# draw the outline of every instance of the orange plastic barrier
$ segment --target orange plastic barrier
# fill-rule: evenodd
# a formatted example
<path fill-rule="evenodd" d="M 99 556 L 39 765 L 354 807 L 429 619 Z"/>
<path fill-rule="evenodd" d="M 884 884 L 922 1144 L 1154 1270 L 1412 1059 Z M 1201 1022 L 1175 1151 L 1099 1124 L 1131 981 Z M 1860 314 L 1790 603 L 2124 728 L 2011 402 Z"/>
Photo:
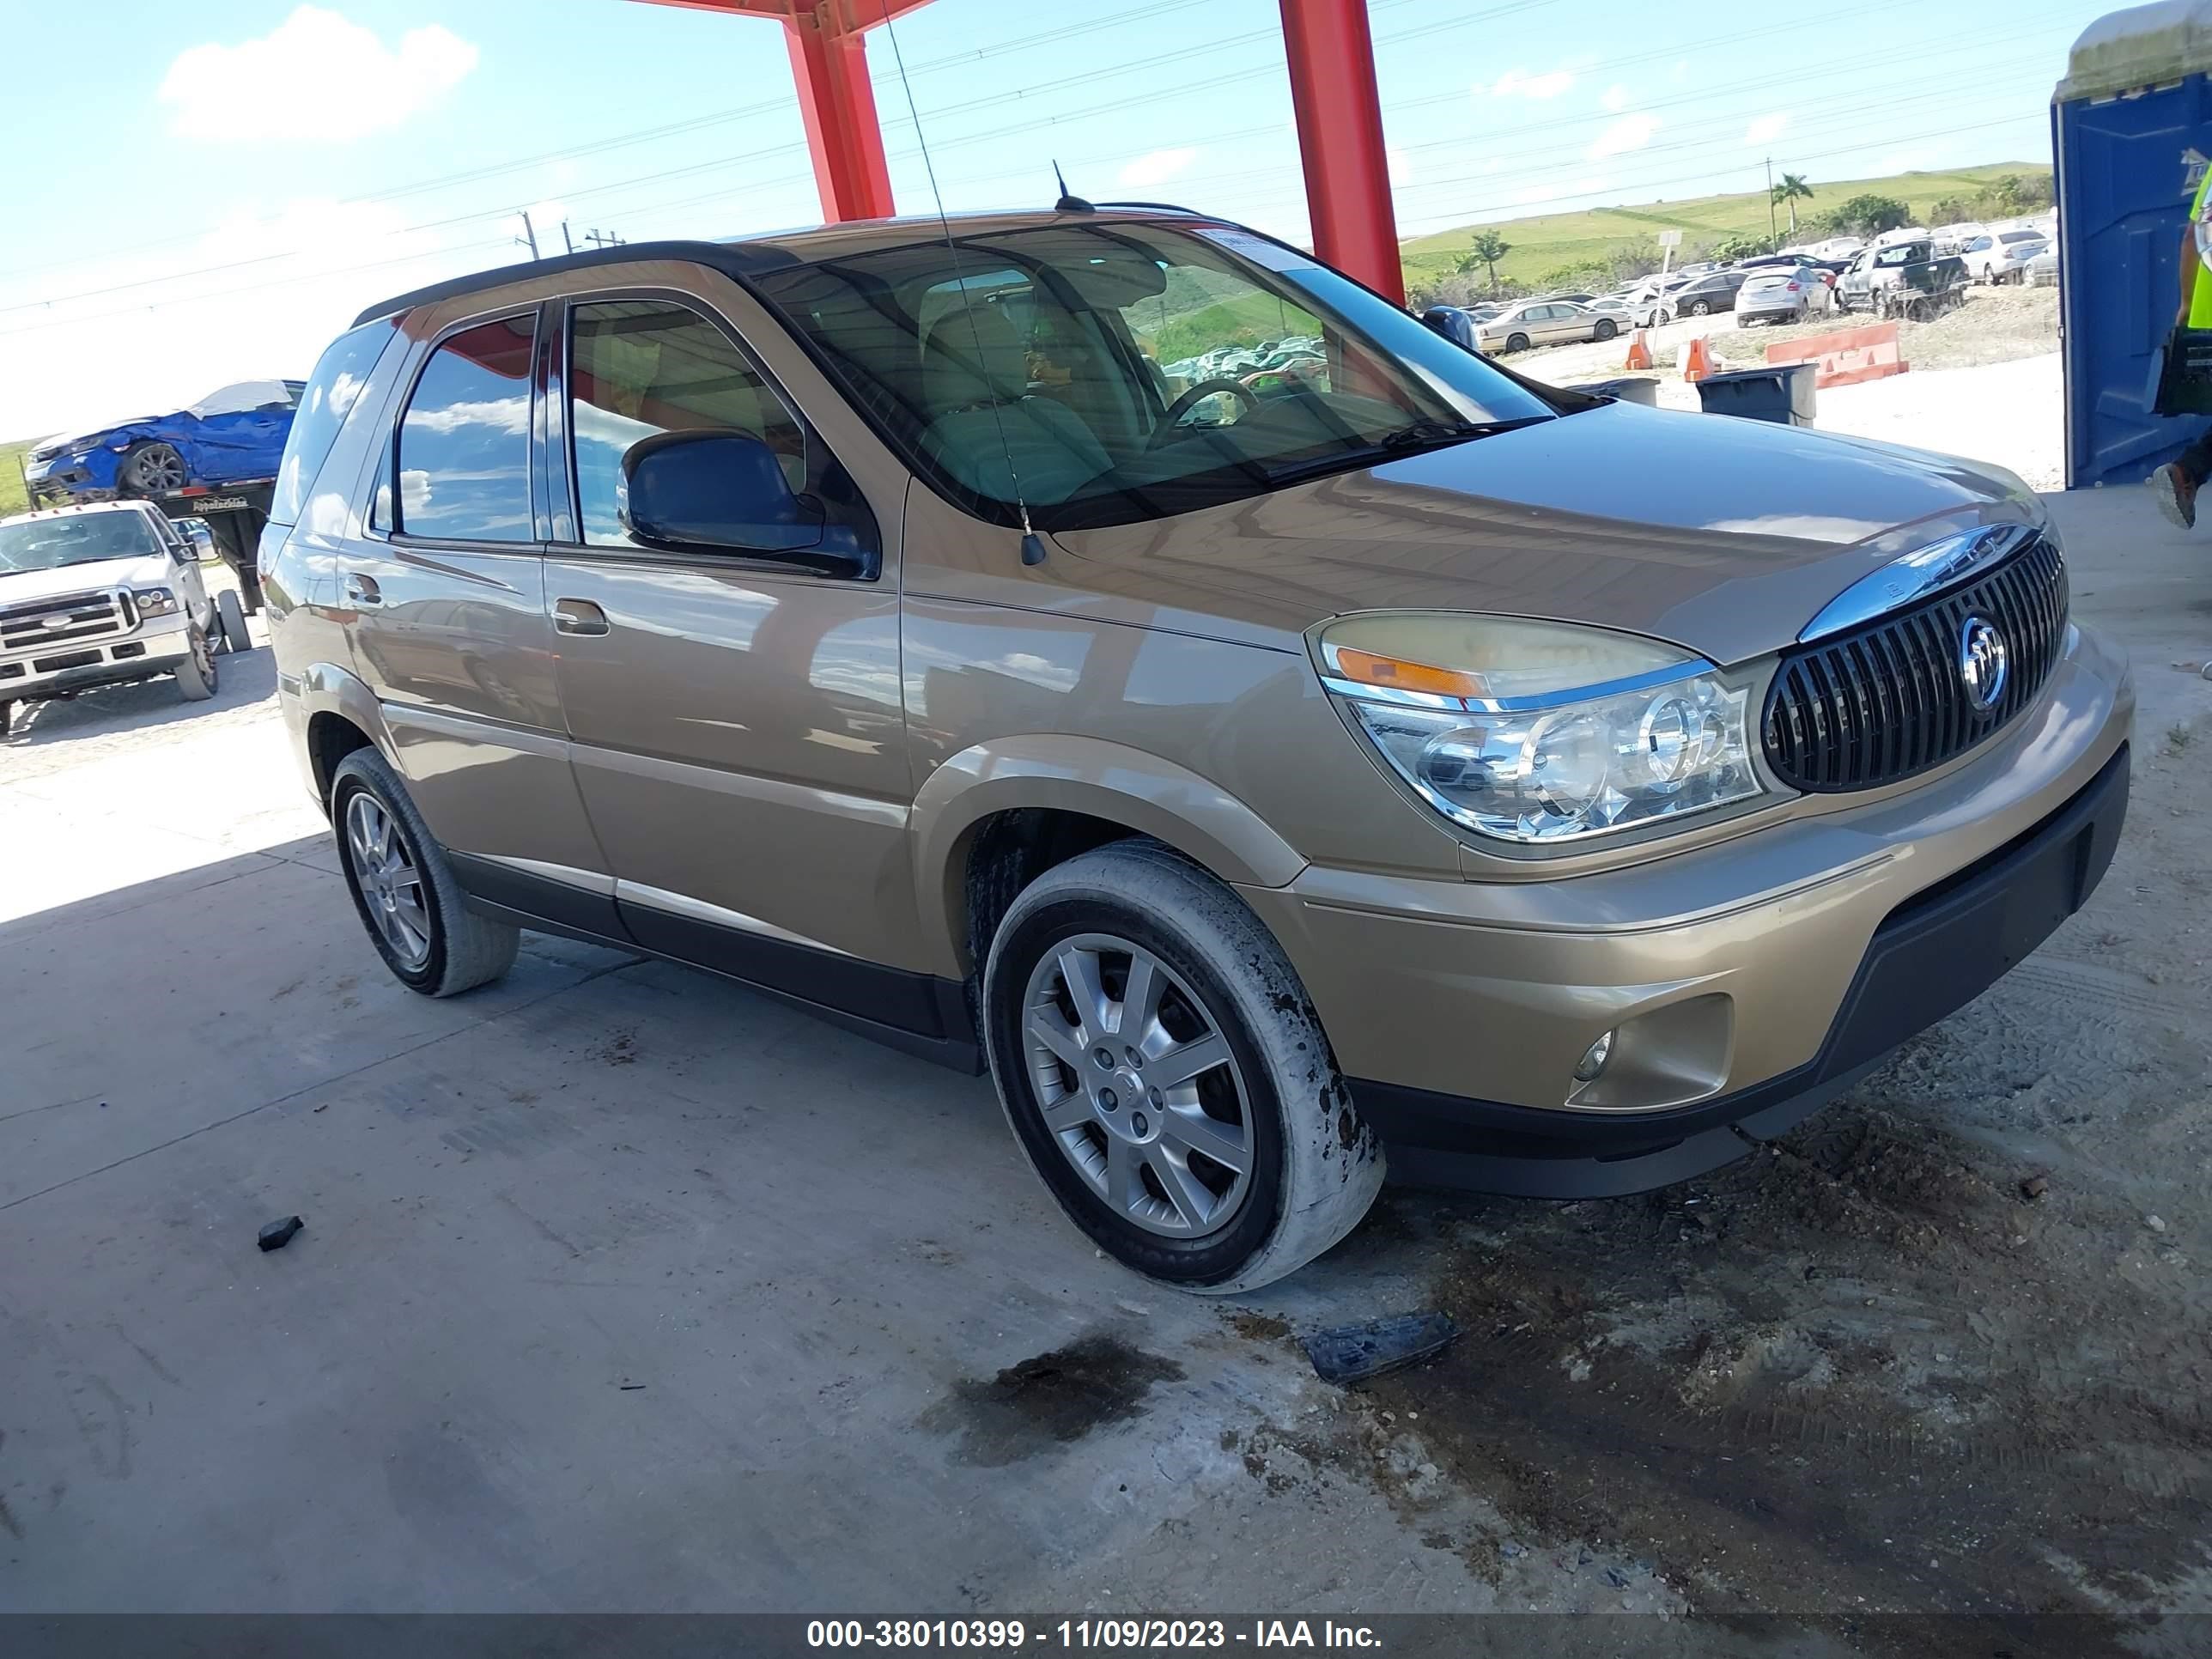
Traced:
<path fill-rule="evenodd" d="M 1623 365 L 1625 370 L 1649 370 L 1656 367 L 1650 346 L 1647 331 L 1638 327 L 1632 332 L 1626 360 Z"/>
<path fill-rule="evenodd" d="M 1765 358 L 1769 366 L 1802 362 L 1817 362 L 1816 387 L 1823 388 L 1876 380 L 1908 371 L 1910 365 L 1900 358 L 1898 323 L 1893 320 L 1767 346 Z"/>
<path fill-rule="evenodd" d="M 1694 382 L 1708 377 L 1717 371 L 1711 348 L 1705 337 L 1699 336 L 1692 338 L 1684 348 L 1681 361 L 1681 372 L 1683 380 Z"/>

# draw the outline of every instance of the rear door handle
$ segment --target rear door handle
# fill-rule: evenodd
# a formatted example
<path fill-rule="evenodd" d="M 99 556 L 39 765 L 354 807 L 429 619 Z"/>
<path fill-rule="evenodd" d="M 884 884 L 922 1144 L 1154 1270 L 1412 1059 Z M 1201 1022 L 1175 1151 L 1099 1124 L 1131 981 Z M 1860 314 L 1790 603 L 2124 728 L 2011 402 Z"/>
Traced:
<path fill-rule="evenodd" d="M 374 606 L 381 604 L 380 589 L 374 579 L 365 574 L 353 574 L 347 576 L 345 582 L 345 592 L 349 602 L 359 606 Z"/>
<path fill-rule="evenodd" d="M 556 631 L 571 635 L 589 636 L 605 635 L 610 632 L 610 623 L 602 608 L 591 601 L 562 598 L 555 602 L 553 618 Z"/>

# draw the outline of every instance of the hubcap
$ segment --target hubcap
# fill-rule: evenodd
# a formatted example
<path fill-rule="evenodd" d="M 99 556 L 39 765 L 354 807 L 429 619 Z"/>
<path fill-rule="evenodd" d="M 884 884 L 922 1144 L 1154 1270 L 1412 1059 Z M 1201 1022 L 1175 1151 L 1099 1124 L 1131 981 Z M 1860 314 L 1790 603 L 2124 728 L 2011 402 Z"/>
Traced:
<path fill-rule="evenodd" d="M 1184 1238 L 1203 1238 L 1229 1225 L 1248 1195 L 1255 1156 L 1250 1097 L 1219 1022 L 1181 978 L 1152 951 L 1109 934 L 1082 934 L 1060 942 L 1031 972 L 1023 1006 L 1026 1071 L 1046 1128 L 1070 1166 L 1119 1217 L 1151 1233 Z"/>
<path fill-rule="evenodd" d="M 346 808 L 346 842 L 350 863 L 371 920 L 391 950 L 410 970 L 419 969 L 429 957 L 433 925 L 422 900 L 422 879 L 398 824 L 381 803 L 364 791 L 353 795 Z"/>

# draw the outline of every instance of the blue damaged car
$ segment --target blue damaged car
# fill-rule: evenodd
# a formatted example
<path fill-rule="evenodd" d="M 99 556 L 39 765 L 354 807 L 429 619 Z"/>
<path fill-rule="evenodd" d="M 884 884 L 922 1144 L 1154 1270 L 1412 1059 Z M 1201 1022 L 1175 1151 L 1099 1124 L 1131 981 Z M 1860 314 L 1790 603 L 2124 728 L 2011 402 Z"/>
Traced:
<path fill-rule="evenodd" d="M 24 475 L 33 505 L 62 505 L 120 498 L 159 498 L 267 484 L 275 476 L 304 384 L 298 380 L 257 380 L 227 386 L 176 413 L 119 422 L 79 434 L 64 434 L 40 443 L 28 456 Z"/>

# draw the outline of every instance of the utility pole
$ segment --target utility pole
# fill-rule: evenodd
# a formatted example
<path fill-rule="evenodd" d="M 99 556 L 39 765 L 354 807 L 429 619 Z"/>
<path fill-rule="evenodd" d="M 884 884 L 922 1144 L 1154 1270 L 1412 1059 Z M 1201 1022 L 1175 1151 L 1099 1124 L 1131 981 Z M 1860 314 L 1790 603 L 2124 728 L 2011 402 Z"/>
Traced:
<path fill-rule="evenodd" d="M 519 210 L 525 227 L 525 233 L 522 236 L 513 239 L 516 243 L 528 246 L 532 262 L 537 261 L 540 256 L 533 227 L 528 210 Z"/>
<path fill-rule="evenodd" d="M 1765 159 L 1766 182 L 1770 214 L 1770 251 L 1778 246 L 1779 238 L 1776 214 L 1776 206 L 1773 191 L 1773 180 L 1771 155 Z"/>
<path fill-rule="evenodd" d="M 561 228 L 564 246 L 564 251 L 569 254 L 573 254 L 574 251 L 574 244 L 569 233 L 568 223 L 564 218 L 561 222 Z"/>
<path fill-rule="evenodd" d="M 593 229 L 586 233 L 584 240 L 598 247 L 602 247 L 624 245 L 625 239 L 616 234 Z"/>

